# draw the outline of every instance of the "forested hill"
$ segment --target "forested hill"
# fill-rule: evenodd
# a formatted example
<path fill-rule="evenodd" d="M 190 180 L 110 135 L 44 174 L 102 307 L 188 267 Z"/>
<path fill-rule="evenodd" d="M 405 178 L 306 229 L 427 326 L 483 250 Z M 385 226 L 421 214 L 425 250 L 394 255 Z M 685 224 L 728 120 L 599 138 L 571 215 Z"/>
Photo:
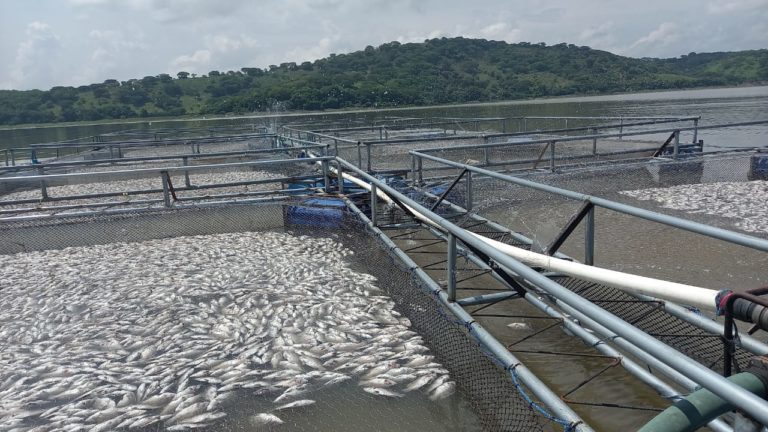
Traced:
<path fill-rule="evenodd" d="M 348 54 L 331 55 L 315 62 L 285 63 L 267 68 L 243 68 L 238 71 L 213 71 L 198 77 L 183 71 L 173 76 L 165 74 L 120 82 L 115 80 L 79 87 L 55 87 L 47 91 L 0 91 L 0 124 L 9 124 L 108 119 L 151 116 L 242 113 L 275 109 L 312 110 L 354 107 L 382 107 L 504 100 L 560 95 L 610 93 L 768 82 L 768 50 L 691 54 L 672 59 L 630 58 L 564 43 L 552 46 L 526 43 L 510 44 L 502 42 L 460 38 L 441 38 L 418 43 L 402 44 L 394 42 Z"/>

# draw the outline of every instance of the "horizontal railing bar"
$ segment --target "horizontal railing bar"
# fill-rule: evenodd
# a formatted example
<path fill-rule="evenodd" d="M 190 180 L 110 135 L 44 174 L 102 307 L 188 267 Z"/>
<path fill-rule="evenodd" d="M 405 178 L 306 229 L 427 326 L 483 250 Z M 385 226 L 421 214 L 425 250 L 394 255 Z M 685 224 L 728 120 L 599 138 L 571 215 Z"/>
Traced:
<path fill-rule="evenodd" d="M 287 159 L 260 161 L 241 162 L 221 164 L 192 165 L 186 166 L 155 168 L 141 168 L 126 170 L 103 171 L 99 172 L 54 174 L 26 176 L 6 177 L 0 177 L 0 184 L 5 183 L 26 183 L 43 180 L 47 181 L 59 179 L 85 179 L 97 177 L 109 177 L 113 179 L 129 177 L 133 177 L 140 174 L 149 175 L 155 174 L 159 175 L 163 172 L 167 172 L 170 174 L 182 174 L 186 172 L 203 172 L 228 168 L 269 166 L 310 163 L 335 160 L 334 157 L 322 157 L 291 159 Z"/>
<path fill-rule="evenodd" d="M 224 183 L 174 187 L 175 191 L 179 192 L 242 186 L 261 184 L 298 182 L 304 180 L 317 179 L 317 175 L 306 175 L 304 176 L 283 177 L 277 178 Z M 149 194 L 162 193 L 163 188 L 156 189 L 136 190 L 98 193 L 57 197 L 49 195 L 44 201 L 68 201 L 82 199 L 104 198 L 117 196 L 130 195 L 145 195 Z M 39 203 L 41 199 L 24 199 L 26 200 L 4 201 L 0 201 L 0 206 Z"/>
<path fill-rule="evenodd" d="M 631 123 L 604 125 L 598 125 L 577 127 L 513 132 L 478 134 L 474 134 L 452 135 L 444 137 L 434 138 L 398 138 L 383 140 L 371 140 L 366 142 L 371 143 L 379 143 L 383 144 L 390 143 L 399 143 L 429 141 L 443 140 L 476 139 L 483 139 L 520 136 L 539 135 L 555 133 L 585 131 L 592 130 L 613 129 L 625 127 L 639 126 L 666 123 L 697 120 L 697 117 L 681 119 L 663 119 L 652 121 Z M 500 145 L 511 144 L 513 143 L 490 143 Z M 625 133 L 617 134 L 623 136 L 629 134 L 629 132 Z M 581 136 L 585 139 L 593 136 Z M 599 137 L 608 137 L 604 134 Z M 456 149 L 462 147 L 452 147 Z"/>
<path fill-rule="evenodd" d="M 680 117 L 670 116 L 523 116 L 521 117 L 512 117 L 512 119 L 567 119 L 571 120 L 572 119 L 576 120 L 580 119 L 601 120 L 606 120 L 627 119 L 631 120 L 640 119 L 675 120 L 684 121 L 689 120 L 700 119 L 702 116 L 684 116 Z"/>
<path fill-rule="evenodd" d="M 161 140 L 140 140 L 116 141 L 94 142 L 70 143 L 48 143 L 30 144 L 29 149 L 34 149 L 82 147 L 88 147 L 92 146 L 105 147 L 113 146 L 116 147 L 147 146 L 157 146 L 179 144 L 215 143 L 230 140 L 244 140 L 252 138 L 263 138 L 275 136 L 272 134 L 256 133 L 254 134 L 230 135 L 207 137 L 195 137 Z"/>
<path fill-rule="evenodd" d="M 613 201 L 528 180 L 499 173 L 470 165 L 456 162 L 411 150 L 411 154 L 430 160 L 460 169 L 467 169 L 482 175 L 529 188 L 550 193 L 579 201 L 588 201 L 596 206 L 682 229 L 699 234 L 736 244 L 763 251 L 768 251 L 768 240 L 742 234 L 700 223 L 631 206 Z"/>
<path fill-rule="evenodd" d="M 286 195 L 279 195 L 272 197 L 247 199 L 238 201 L 219 201 L 177 205 L 171 208 L 164 207 L 158 208 L 148 208 L 144 207 L 113 209 L 109 209 L 98 211 L 94 211 L 36 216 L 25 216 L 0 218 L 0 221 L 7 222 L 20 221 L 34 219 L 71 218 L 89 216 L 146 213 L 151 212 L 180 210 L 193 208 L 212 207 L 221 206 L 222 204 L 229 205 L 242 205 L 256 203 L 277 202 L 304 196 L 299 194 L 296 195 L 288 194 Z"/>
<path fill-rule="evenodd" d="M 335 140 L 342 142 L 352 143 L 356 144 L 357 141 L 325 134 L 319 133 L 315 131 L 309 130 L 311 131 L 303 130 L 299 129 L 288 126 L 281 126 L 282 129 L 290 130 L 295 132 L 299 132 L 307 134 L 310 134 L 324 138 Z"/>
<path fill-rule="evenodd" d="M 554 141 L 560 143 L 562 142 L 586 140 L 595 138 L 600 139 L 647 135 L 687 131 L 698 130 L 719 129 L 733 127 L 768 124 L 768 120 L 753 121 L 692 127 L 686 127 L 646 130 L 642 131 L 635 131 L 607 134 L 581 135 L 572 137 L 568 136 L 535 140 L 530 140 L 511 143 L 490 143 L 450 147 L 449 150 L 466 150 L 473 149 L 523 145 L 543 143 Z M 418 149 L 413 151 L 424 152 L 429 152 L 447 150 L 444 148 L 436 149 Z M 485 136 L 489 137 L 504 136 L 504 134 L 494 134 Z"/>
<path fill-rule="evenodd" d="M 308 146 L 300 148 L 276 148 L 225 152 L 203 153 L 195 153 L 178 155 L 162 156 L 130 157 L 76 161 L 53 162 L 36 164 L 32 165 L 30 164 L 11 166 L 4 166 L 0 167 L 0 171 L 21 171 L 26 169 L 55 168 L 59 167 L 91 165 L 132 162 L 139 162 L 183 159 L 187 158 L 191 159 L 213 157 L 231 156 L 285 152 L 286 150 L 316 149 L 327 148 L 327 144 L 319 144 L 312 146 Z"/>

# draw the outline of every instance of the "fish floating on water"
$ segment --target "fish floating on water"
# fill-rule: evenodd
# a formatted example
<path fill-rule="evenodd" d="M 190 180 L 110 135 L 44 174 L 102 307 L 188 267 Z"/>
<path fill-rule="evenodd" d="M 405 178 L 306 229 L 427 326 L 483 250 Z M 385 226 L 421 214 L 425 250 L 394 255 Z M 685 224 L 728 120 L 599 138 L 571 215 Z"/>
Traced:
<path fill-rule="evenodd" d="M 394 302 L 377 286 L 375 277 L 352 270 L 346 257 L 353 253 L 336 240 L 270 232 L 180 237 L 127 244 L 119 243 L 0 256 L 0 431 L 24 431 L 135 430 L 150 427 L 175 431 L 192 430 L 226 421 L 228 403 L 238 397 L 264 398 L 275 405 L 270 412 L 250 414 L 249 423 L 264 426 L 281 424 L 280 413 L 309 411 L 323 390 L 347 382 L 357 382 L 361 397 L 399 398 L 417 390 L 432 399 L 448 398 L 456 389 L 447 372 L 429 352 L 420 336 L 410 329 L 410 321 L 396 312 Z"/>
<path fill-rule="evenodd" d="M 659 203 L 662 207 L 692 213 L 700 213 L 722 217 L 735 219 L 734 226 L 744 231 L 764 234 L 768 234 L 768 181 L 757 180 L 745 182 L 722 182 L 678 185 L 665 188 L 653 188 L 619 192 L 622 194 L 639 200 L 652 201 Z"/>

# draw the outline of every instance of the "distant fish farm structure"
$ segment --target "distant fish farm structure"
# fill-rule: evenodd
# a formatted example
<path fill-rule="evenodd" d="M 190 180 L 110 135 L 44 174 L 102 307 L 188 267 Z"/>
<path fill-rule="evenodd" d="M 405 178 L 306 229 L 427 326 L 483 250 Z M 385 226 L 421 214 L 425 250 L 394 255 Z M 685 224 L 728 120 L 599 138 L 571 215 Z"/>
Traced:
<path fill-rule="evenodd" d="M 210 127 L 164 128 L 161 123 L 77 139 L 0 149 L 0 431 L 304 430 L 309 431 L 555 431 L 630 430 L 653 431 L 759 431 L 768 426 L 768 154 L 764 142 L 749 148 L 725 148 L 707 140 L 709 131 L 768 126 L 768 120 L 726 124 L 701 124 L 700 117 L 521 117 L 517 118 L 397 117 L 369 113 L 240 119 Z"/>

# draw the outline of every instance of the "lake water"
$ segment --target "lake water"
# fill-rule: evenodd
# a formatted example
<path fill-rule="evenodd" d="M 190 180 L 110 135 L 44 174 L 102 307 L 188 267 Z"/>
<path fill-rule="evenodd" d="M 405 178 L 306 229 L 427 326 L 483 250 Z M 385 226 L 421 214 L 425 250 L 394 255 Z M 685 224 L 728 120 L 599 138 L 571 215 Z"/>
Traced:
<path fill-rule="evenodd" d="M 678 117 L 701 116 L 700 125 L 705 125 L 751 121 L 768 119 L 768 86 L 675 91 L 598 96 L 573 97 L 480 104 L 470 104 L 417 108 L 370 110 L 357 111 L 353 110 L 329 113 L 293 114 L 286 121 L 302 121 L 306 118 L 317 119 L 326 119 L 350 116 L 368 118 L 386 116 L 485 117 L 560 116 L 673 116 Z M 248 124 L 265 115 L 256 115 L 231 118 L 205 119 L 191 119 L 113 122 L 22 128 L 0 128 L 0 149 L 23 146 L 27 144 L 68 140 L 129 129 L 139 129 L 150 130 L 155 128 L 215 126 L 237 124 Z M 768 124 L 700 133 L 699 138 L 704 139 L 705 143 L 730 147 L 759 146 L 768 144 Z M 527 128 L 563 127 L 563 122 L 536 122 L 531 121 Z M 509 125 L 511 131 L 518 125 L 512 121 Z M 487 127 L 500 128 L 495 123 Z"/>

